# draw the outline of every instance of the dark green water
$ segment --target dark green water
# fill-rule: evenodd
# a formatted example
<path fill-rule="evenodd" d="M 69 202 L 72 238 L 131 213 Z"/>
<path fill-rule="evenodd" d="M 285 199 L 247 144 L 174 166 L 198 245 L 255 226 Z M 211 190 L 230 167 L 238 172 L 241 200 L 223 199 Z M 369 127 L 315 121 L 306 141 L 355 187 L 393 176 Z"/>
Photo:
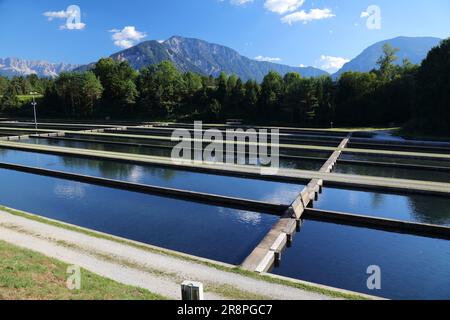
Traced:
<path fill-rule="evenodd" d="M 352 143 L 354 142 L 348 144 L 348 148 L 360 149 L 379 150 L 391 151 L 414 152 L 420 152 L 436 154 L 450 154 L 450 147 L 427 146 L 428 147 L 422 146 L 413 146 L 400 143 L 396 145 L 392 144 L 380 144 L 358 143 Z"/>
<path fill-rule="evenodd" d="M 344 132 L 335 132 L 324 130 L 310 130 L 299 128 L 285 128 L 281 127 L 283 128 L 279 128 L 279 133 L 284 134 L 294 134 L 313 135 L 317 136 L 346 137 L 348 133 Z M 213 126 L 205 124 L 201 127 L 204 129 L 217 129 L 221 130 L 232 129 L 240 128 L 245 130 L 250 129 L 260 130 L 264 128 L 270 130 L 273 128 L 267 127 L 241 126 Z M 160 127 L 173 129 L 180 128 L 193 129 L 195 125 L 191 124 L 180 124 L 178 123 L 176 124 L 161 125 Z"/>
<path fill-rule="evenodd" d="M 233 177 L 221 176 L 165 168 L 154 166 L 128 164 L 120 162 L 97 160 L 73 157 L 69 157 L 5 149 L 0 149 L 0 161 L 10 163 L 93 176 L 171 188 L 223 195 L 233 197 L 242 197 L 248 199 L 276 203 L 291 204 L 303 189 L 304 185 L 291 184 Z"/>
<path fill-rule="evenodd" d="M 238 265 L 261 240 L 278 218 L 261 213 L 237 210 L 155 196 L 64 180 L 0 169 L 0 204 L 36 214 L 149 244 Z M 294 246 L 286 251 L 280 268 L 274 270 L 275 273 L 300 279 L 391 298 L 449 298 L 450 247 L 448 241 L 439 240 L 317 222 L 308 221 L 294 240 Z M 390 196 L 360 195 L 350 191 L 337 192 L 326 187 L 320 199 L 329 201 L 316 203 L 319 208 L 325 204 L 333 205 L 334 210 L 354 209 L 360 214 L 366 206 L 381 216 L 392 208 L 412 209 L 407 200 Z M 66 158 L 0 149 L 2 160 L 29 163 L 31 155 L 39 166 L 83 172 L 90 173 L 109 172 L 113 175 L 121 174 L 128 179 L 143 179 L 141 175 L 125 171 L 119 174 L 116 167 L 96 167 L 102 163 L 85 163 L 86 159 Z M 448 202 L 437 203 L 437 199 L 415 198 L 417 208 L 423 205 L 424 218 L 449 222 L 449 216 L 439 217 L 429 215 L 448 207 Z M 368 291 L 365 285 L 367 279 L 366 270 L 369 265 L 379 265 L 382 270 L 382 291 L 376 292 Z M 407 218 L 409 213 L 396 211 L 396 218 Z M 231 185 L 226 184 L 226 190 L 237 189 L 238 183 Z M 226 177 L 219 177 L 215 184 L 225 184 L 218 180 Z M 335 207 L 347 203 L 348 207 Z"/>
<path fill-rule="evenodd" d="M 450 241 L 440 240 L 353 227 L 312 221 L 306 221 L 301 230 L 294 240 L 293 246 L 285 251 L 280 267 L 273 270 L 273 273 L 303 280 L 383 297 L 391 299 L 450 299 Z M 367 267 L 375 265 L 381 268 L 381 290 L 368 290 L 367 285 Z"/>
<path fill-rule="evenodd" d="M 378 155 L 374 154 L 372 155 L 356 153 L 343 152 L 340 159 L 345 160 L 352 160 L 374 162 L 380 162 L 400 164 L 424 165 L 428 166 L 445 167 L 450 167 L 450 160 L 438 160 L 423 158 L 408 158 L 395 156 L 385 155 Z"/>
<path fill-rule="evenodd" d="M 93 141 L 91 142 L 84 142 L 66 140 L 44 139 L 30 139 L 28 140 L 23 140 L 22 142 L 53 146 L 104 151 L 149 155 L 154 156 L 171 157 L 172 149 L 155 147 L 108 144 Z M 285 158 L 280 158 L 280 168 L 286 168 L 306 170 L 319 170 L 326 160 L 306 160 L 300 159 L 300 160 Z M 323 153 L 307 152 L 303 152 L 311 157 L 319 156 L 324 157 Z M 155 145 L 165 146 L 165 143 L 156 141 Z M 246 162 L 248 165 L 248 155 L 246 158 Z"/>
<path fill-rule="evenodd" d="M 450 197 L 443 197 L 427 195 L 407 194 L 400 194 L 354 189 L 349 189 L 329 188 L 327 187 L 319 198 L 319 201 L 314 204 L 317 209 L 351 213 L 400 220 L 450 226 Z"/>
<path fill-rule="evenodd" d="M 304 135 L 290 136 L 285 136 L 283 135 L 278 137 L 279 143 L 286 144 L 310 145 L 314 145 L 336 147 L 341 143 L 341 139 L 330 138 L 329 139 L 322 137 Z M 135 129 L 130 128 L 130 129 L 122 131 L 116 132 L 118 131 L 107 130 L 104 132 L 110 133 L 114 133 L 136 135 L 152 136 L 169 137 L 172 135 L 172 132 L 163 132 L 155 130 Z M 225 140 L 227 132 L 221 131 Z M 194 137 L 194 132 L 190 131 L 191 136 Z M 242 136 L 246 137 L 246 135 L 236 134 L 238 136 Z M 270 134 L 268 137 L 270 142 Z M 253 134 L 252 137 L 256 137 Z"/>
<path fill-rule="evenodd" d="M 340 173 L 356 175 L 372 176 L 392 178 L 415 180 L 433 181 L 440 182 L 450 183 L 450 171 L 443 172 L 432 170 L 412 169 L 381 166 L 376 166 L 360 164 L 353 164 L 339 163 L 339 161 L 334 170 L 335 173 Z"/>
<path fill-rule="evenodd" d="M 61 130 L 89 130 L 101 128 L 101 127 L 94 125 L 84 125 L 72 124 L 74 125 L 68 124 L 48 124 L 50 123 L 42 124 L 38 123 L 38 129 Z M 16 128 L 33 129 L 36 127 L 35 126 L 34 122 L 27 123 L 23 122 L 19 122 L 21 123 L 1 123 L 0 126 L 6 128 Z"/>
<path fill-rule="evenodd" d="M 0 204 L 6 206 L 40 215 L 49 218 L 84 227 L 141 242 L 233 264 L 240 264 L 266 234 L 277 219 L 277 217 L 255 212 L 243 211 L 148 195 L 53 178 L 0 169 Z"/>

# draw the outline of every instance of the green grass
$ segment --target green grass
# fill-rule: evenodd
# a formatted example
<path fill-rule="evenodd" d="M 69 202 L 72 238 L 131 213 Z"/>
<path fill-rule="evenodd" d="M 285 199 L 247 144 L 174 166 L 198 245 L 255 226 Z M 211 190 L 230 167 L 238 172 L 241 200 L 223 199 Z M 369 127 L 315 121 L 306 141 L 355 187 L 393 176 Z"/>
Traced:
<path fill-rule="evenodd" d="M 32 101 L 33 97 L 32 95 L 17 95 L 17 97 L 21 102 L 28 101 Z M 34 95 L 35 99 L 41 99 L 45 96 L 43 95 Z M 3 96 L 4 95 L 0 95 L 0 100 Z"/>
<path fill-rule="evenodd" d="M 7 212 L 13 215 L 18 216 L 64 229 L 81 233 L 86 235 L 119 243 L 131 246 L 142 250 L 173 257 L 181 260 L 188 261 L 207 266 L 218 270 L 237 274 L 270 283 L 278 284 L 287 286 L 310 292 L 326 295 L 332 298 L 355 300 L 367 300 L 367 297 L 357 294 L 349 293 L 338 290 L 334 290 L 311 284 L 286 280 L 272 277 L 268 275 L 261 275 L 257 273 L 245 270 L 239 267 L 231 267 L 221 264 L 195 258 L 196 257 L 180 254 L 175 252 L 139 244 L 134 242 L 100 233 L 94 231 L 48 219 L 39 216 L 5 207 L 0 205 L 0 210 Z M 229 287 L 222 290 L 229 291 Z"/>
<path fill-rule="evenodd" d="M 60 261 L 45 256 L 41 254 L 0 241 L 0 300 L 162 300 L 164 297 L 151 293 L 146 290 L 130 286 L 124 285 L 97 275 L 86 270 L 81 269 L 81 290 L 69 290 L 66 286 L 66 280 L 68 276 L 66 272 L 68 265 Z"/>

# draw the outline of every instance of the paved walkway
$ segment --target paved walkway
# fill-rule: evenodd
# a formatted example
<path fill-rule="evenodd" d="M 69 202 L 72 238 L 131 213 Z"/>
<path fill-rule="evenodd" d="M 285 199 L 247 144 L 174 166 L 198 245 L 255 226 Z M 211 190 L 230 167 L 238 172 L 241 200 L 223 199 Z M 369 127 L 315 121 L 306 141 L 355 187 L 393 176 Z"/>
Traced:
<path fill-rule="evenodd" d="M 234 273 L 224 271 L 202 264 L 163 254 L 141 249 L 114 241 L 101 239 L 81 233 L 60 228 L 0 211 L 0 239 L 16 245 L 36 251 L 71 264 L 77 265 L 90 271 L 125 284 L 141 287 L 173 299 L 180 299 L 180 285 L 183 280 L 202 281 L 205 285 L 205 299 L 251 299 L 316 300 L 329 299 L 330 297 L 321 294 L 306 291 L 287 286 L 275 284 Z"/>

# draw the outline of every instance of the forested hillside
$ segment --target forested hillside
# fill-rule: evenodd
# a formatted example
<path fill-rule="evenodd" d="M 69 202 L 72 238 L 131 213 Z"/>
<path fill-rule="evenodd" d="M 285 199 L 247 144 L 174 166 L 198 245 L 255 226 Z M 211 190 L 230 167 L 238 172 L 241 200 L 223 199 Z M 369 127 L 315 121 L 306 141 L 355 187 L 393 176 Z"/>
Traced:
<path fill-rule="evenodd" d="M 250 80 L 245 82 L 235 76 L 228 76 L 223 73 L 216 78 L 203 76 L 192 72 L 182 73 L 168 60 L 136 72 L 127 62 L 118 62 L 110 58 L 101 59 L 92 71 L 63 73 L 55 79 L 39 78 L 35 76 L 7 78 L 0 78 L 0 109 L 2 113 L 29 115 L 29 105 L 18 98 L 34 90 L 43 94 L 39 102 L 39 115 L 45 116 L 81 118 L 86 117 L 140 118 L 150 120 L 154 119 L 222 121 L 228 118 L 241 118 L 250 123 L 329 127 L 333 121 L 334 126 L 370 126 L 405 125 L 408 129 L 428 133 L 450 135 L 450 38 L 432 50 L 420 67 L 404 59 L 400 65 L 396 63 L 398 50 L 388 45 L 384 46 L 384 54 L 378 59 L 378 68 L 366 73 L 352 72 L 343 73 L 335 82 L 329 77 L 306 78 L 297 73 L 288 73 L 284 77 L 273 71 L 269 72 L 260 83 Z"/>

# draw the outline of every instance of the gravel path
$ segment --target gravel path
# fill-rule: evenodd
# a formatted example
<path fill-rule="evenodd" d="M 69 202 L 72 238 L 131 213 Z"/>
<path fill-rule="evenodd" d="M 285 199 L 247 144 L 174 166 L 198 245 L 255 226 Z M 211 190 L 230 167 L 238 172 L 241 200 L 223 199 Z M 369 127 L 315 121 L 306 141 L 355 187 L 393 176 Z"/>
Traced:
<path fill-rule="evenodd" d="M 205 299 L 223 299 L 244 298 L 265 299 L 302 300 L 315 300 L 330 299 L 326 296 L 298 289 L 292 287 L 275 284 L 233 273 L 219 270 L 200 263 L 188 261 L 167 255 L 156 253 L 113 241 L 101 239 L 81 233 L 60 228 L 0 211 L 0 239 L 16 245 L 36 251 L 57 259 L 76 265 L 100 275 L 117 281 L 126 284 L 144 288 L 172 299 L 181 299 L 180 285 L 183 280 L 199 281 L 205 283 Z"/>

